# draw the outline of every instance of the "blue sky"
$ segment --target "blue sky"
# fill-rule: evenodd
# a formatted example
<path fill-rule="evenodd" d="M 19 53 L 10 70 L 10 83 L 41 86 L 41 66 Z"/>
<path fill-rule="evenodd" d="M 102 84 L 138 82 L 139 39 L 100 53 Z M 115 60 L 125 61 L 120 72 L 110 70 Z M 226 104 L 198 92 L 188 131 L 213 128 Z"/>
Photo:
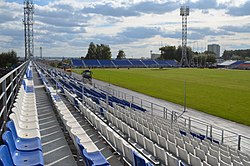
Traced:
<path fill-rule="evenodd" d="M 76 57 L 85 56 L 90 42 L 101 43 L 110 45 L 113 56 L 115 58 L 119 49 L 123 49 L 129 58 L 149 57 L 150 50 L 158 54 L 160 47 L 166 45 L 175 45 L 177 46 L 181 44 L 181 18 L 179 15 L 179 7 L 184 4 L 190 6 L 190 15 L 188 18 L 188 45 L 192 47 L 195 51 L 204 51 L 207 44 L 217 43 L 221 45 L 221 53 L 226 49 L 241 49 L 250 48 L 250 0 L 143 0 L 52 0 L 34 0 L 35 8 L 34 18 L 35 22 L 34 28 L 35 54 L 39 56 L 39 46 L 43 47 L 44 56 L 53 56 Z M 23 56 L 24 52 L 24 43 L 22 19 L 23 19 L 23 1 L 19 0 L 0 0 L 0 52 L 12 49 L 16 50 L 19 56 Z"/>

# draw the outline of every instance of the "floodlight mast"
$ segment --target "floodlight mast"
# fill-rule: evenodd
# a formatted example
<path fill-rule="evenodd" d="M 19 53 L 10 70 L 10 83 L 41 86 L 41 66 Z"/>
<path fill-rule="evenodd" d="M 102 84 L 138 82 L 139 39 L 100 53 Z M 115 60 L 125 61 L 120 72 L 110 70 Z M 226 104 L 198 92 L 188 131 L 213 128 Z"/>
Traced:
<path fill-rule="evenodd" d="M 180 11 L 180 16 L 182 16 L 182 51 L 181 66 L 186 67 L 190 67 L 190 66 L 187 56 L 187 18 L 189 15 L 189 7 L 187 6 L 181 6 Z"/>
<path fill-rule="evenodd" d="M 34 7 L 33 0 L 24 0 L 24 21 L 23 19 L 24 28 L 25 46 L 25 60 L 29 59 L 34 56 L 34 47 L 33 24 L 34 23 L 33 21 Z"/>

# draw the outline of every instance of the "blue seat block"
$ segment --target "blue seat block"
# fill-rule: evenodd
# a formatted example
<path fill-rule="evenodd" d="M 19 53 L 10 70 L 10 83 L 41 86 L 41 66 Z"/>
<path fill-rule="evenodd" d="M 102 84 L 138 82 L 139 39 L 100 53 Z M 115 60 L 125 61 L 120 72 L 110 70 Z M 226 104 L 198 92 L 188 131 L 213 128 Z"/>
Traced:
<path fill-rule="evenodd" d="M 15 143 L 13 139 L 12 135 L 10 131 L 6 131 L 2 136 L 2 138 L 4 142 L 7 146 L 10 152 L 14 165 L 21 165 L 38 166 L 43 166 L 44 164 L 43 155 L 41 151 L 40 150 L 30 151 L 20 151 L 16 149 Z"/>
<path fill-rule="evenodd" d="M 100 151 L 92 152 L 88 153 L 84 148 L 82 151 L 86 164 L 86 165 L 91 166 L 110 166 L 109 162 L 106 159 L 102 154 Z"/>
<path fill-rule="evenodd" d="M 0 165 L 3 166 L 1 165 L 6 166 L 12 166 L 14 165 L 8 148 L 6 145 L 1 145 L 0 148 Z"/>
<path fill-rule="evenodd" d="M 29 151 L 38 150 L 42 151 L 41 139 L 37 137 L 35 138 L 22 138 L 18 137 L 14 123 L 11 119 L 10 121 L 8 121 L 6 125 L 7 129 L 11 132 L 13 139 L 15 143 L 16 149 L 18 150 L 25 151 Z"/>

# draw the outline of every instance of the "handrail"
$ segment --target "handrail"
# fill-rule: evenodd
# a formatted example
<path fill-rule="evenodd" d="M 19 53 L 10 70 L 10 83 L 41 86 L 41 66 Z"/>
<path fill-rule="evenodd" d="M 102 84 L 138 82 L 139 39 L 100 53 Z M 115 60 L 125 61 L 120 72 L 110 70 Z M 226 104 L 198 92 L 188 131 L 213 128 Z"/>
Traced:
<path fill-rule="evenodd" d="M 0 96 L 0 137 L 2 134 L 4 130 L 5 124 L 7 122 L 9 113 L 10 113 L 10 109 L 11 109 L 16 95 L 18 91 L 18 88 L 22 79 L 23 75 L 29 61 L 26 61 L 2 77 L 0 79 L 0 89 L 1 87 Z"/>

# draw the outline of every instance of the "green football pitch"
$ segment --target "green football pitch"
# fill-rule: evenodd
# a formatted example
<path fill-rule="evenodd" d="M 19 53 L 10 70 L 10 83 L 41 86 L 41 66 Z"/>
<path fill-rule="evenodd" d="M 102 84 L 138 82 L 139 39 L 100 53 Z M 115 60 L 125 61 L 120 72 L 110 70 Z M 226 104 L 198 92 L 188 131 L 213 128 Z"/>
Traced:
<path fill-rule="evenodd" d="M 227 119 L 250 126 L 250 71 L 229 70 L 211 69 L 128 69 L 93 69 L 93 78 L 107 82 L 151 96 L 179 104 L 183 104 L 184 92 L 184 82 L 186 82 L 186 88 L 187 106 L 194 109 Z M 81 73 L 82 70 L 75 70 L 75 72 Z"/>

